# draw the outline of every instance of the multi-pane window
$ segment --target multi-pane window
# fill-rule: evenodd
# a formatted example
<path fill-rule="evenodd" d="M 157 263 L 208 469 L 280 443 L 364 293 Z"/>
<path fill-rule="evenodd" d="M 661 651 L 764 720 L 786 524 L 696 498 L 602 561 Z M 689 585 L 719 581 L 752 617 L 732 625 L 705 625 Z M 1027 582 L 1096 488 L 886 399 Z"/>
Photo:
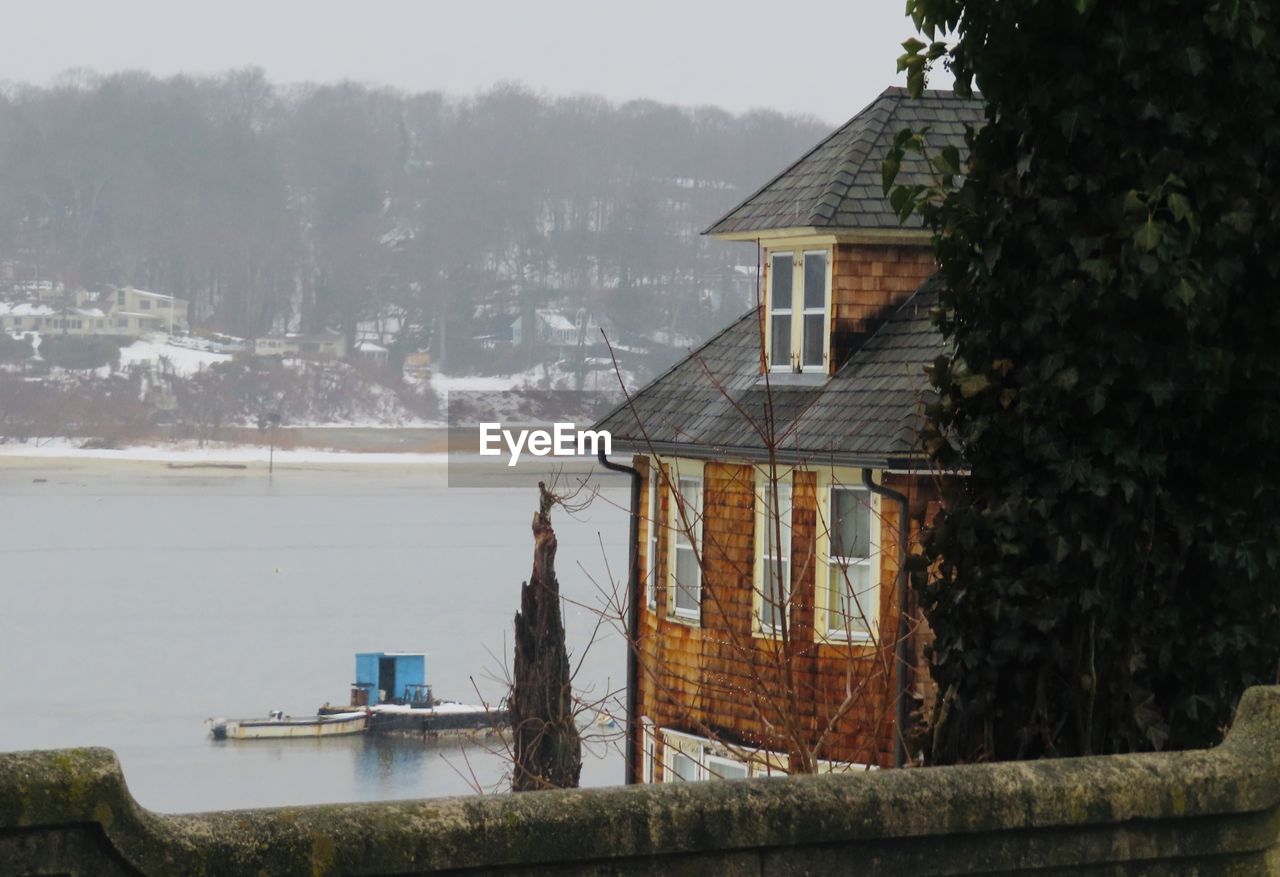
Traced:
<path fill-rule="evenodd" d="M 664 729 L 653 735 L 656 756 L 659 752 L 662 757 L 654 759 L 662 764 L 662 781 L 667 783 L 742 779 L 752 776 L 765 776 L 779 772 L 785 772 L 786 756 L 766 750 L 754 750 L 744 753 L 728 751 L 723 745 L 716 745 L 706 738 Z"/>
<path fill-rule="evenodd" d="M 867 639 L 877 627 L 879 608 L 878 588 L 872 565 L 872 533 L 873 519 L 870 493 L 864 489 L 848 487 L 831 487 L 830 502 L 827 613 L 827 636 L 834 638 Z"/>
<path fill-rule="evenodd" d="M 673 611 L 676 616 L 693 619 L 699 618 L 701 597 L 700 536 L 702 521 L 702 479 L 691 475 L 677 474 L 673 500 L 675 506 L 669 515 L 672 531 L 672 557 L 670 561 L 673 572 Z"/>
<path fill-rule="evenodd" d="M 757 524 L 759 531 L 757 542 L 760 554 L 760 572 L 758 579 L 760 592 L 759 607 L 760 630 L 771 632 L 779 630 L 784 623 L 791 590 L 790 567 L 791 543 L 791 486 L 789 476 L 772 479 L 762 472 L 757 478 Z"/>
<path fill-rule="evenodd" d="M 825 364 L 827 340 L 828 280 L 828 252 L 824 250 L 772 253 L 770 261 L 769 330 L 769 365 L 773 371 L 821 371 Z"/>

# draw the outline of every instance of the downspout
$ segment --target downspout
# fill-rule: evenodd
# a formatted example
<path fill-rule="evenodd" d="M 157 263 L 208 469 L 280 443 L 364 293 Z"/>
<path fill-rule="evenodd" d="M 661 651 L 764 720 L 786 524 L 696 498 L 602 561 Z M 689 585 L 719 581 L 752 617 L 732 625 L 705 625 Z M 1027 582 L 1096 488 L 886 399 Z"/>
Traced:
<path fill-rule="evenodd" d="M 627 701 L 624 785 L 636 784 L 636 761 L 639 730 L 639 719 L 635 708 L 638 684 L 637 650 L 640 636 L 640 616 L 637 602 L 639 598 L 639 548 L 638 544 L 641 501 L 642 497 L 642 474 L 634 467 L 609 461 L 602 443 L 598 448 L 598 460 L 603 467 L 609 470 L 631 475 L 631 488 L 628 567 L 628 575 L 626 592 L 627 664 L 626 671 Z"/>
<path fill-rule="evenodd" d="M 898 564 L 898 579 L 897 583 L 899 623 L 895 651 L 896 679 L 894 767 L 903 767 L 906 761 L 905 732 L 907 717 L 906 700 L 908 665 L 907 661 L 908 613 L 907 589 L 908 577 L 907 565 L 909 532 L 908 501 L 906 496 L 894 490 L 874 483 L 871 468 L 864 468 L 862 472 L 864 485 L 873 493 L 897 503 L 899 507 Z"/>

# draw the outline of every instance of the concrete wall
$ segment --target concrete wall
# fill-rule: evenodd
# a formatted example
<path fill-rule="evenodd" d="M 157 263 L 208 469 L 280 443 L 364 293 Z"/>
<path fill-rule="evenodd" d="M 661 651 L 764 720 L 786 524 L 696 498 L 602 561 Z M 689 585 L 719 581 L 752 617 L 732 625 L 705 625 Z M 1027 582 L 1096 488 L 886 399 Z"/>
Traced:
<path fill-rule="evenodd" d="M 855 873 L 861 875 L 1255 875 L 1280 874 L 1280 688 L 1255 688 L 1246 693 L 1227 741 L 1214 750 L 825 776 L 171 816 L 144 811 L 129 796 L 113 754 L 99 749 L 0 754 L 0 874 L 145 875 L 540 874 L 797 875 Z"/>

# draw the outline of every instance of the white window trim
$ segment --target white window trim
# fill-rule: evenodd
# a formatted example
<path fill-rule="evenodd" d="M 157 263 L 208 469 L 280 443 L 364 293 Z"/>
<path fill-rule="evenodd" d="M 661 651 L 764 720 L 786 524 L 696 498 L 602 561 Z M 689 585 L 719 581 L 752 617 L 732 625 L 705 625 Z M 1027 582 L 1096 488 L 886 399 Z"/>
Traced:
<path fill-rule="evenodd" d="M 652 784 L 654 780 L 654 766 L 659 741 L 655 729 L 654 722 L 647 715 L 640 718 L 643 760 L 642 771 L 642 781 L 646 784 Z"/>
<path fill-rule="evenodd" d="M 796 352 L 795 343 L 796 288 L 795 279 L 797 250 L 778 250 L 767 252 L 766 264 L 768 271 L 768 280 L 765 305 L 765 344 L 766 358 L 770 372 L 793 373 Z M 792 260 L 791 271 L 792 275 L 791 306 L 785 310 L 790 322 L 790 330 L 792 345 L 790 349 L 791 357 L 786 363 L 774 363 L 773 358 L 773 319 L 776 314 L 782 314 L 783 310 L 774 310 L 773 305 L 773 292 L 775 275 L 774 260 L 781 256 L 790 256 Z"/>
<path fill-rule="evenodd" d="M 703 773 L 708 780 L 727 781 L 751 778 L 751 764 L 731 758 L 712 754 L 704 750 Z M 717 771 L 717 767 L 727 767 L 732 770 L 741 769 L 745 774 L 741 777 L 727 777 Z"/>
<path fill-rule="evenodd" d="M 671 460 L 667 471 L 669 512 L 667 531 L 667 613 L 669 618 L 693 625 L 700 625 L 702 606 L 703 571 L 701 562 L 703 558 L 705 521 L 704 512 L 706 491 L 704 465 L 701 461 Z M 677 562 L 678 536 L 682 535 L 686 520 L 691 526 L 688 535 L 693 546 L 696 560 L 697 583 L 693 589 L 696 595 L 696 609 L 685 609 L 677 607 Z M 697 508 L 691 511 L 687 509 L 683 520 L 679 508 L 679 484 L 682 479 L 697 481 L 699 486 Z"/>
<path fill-rule="evenodd" d="M 662 472 L 659 463 L 655 457 L 649 461 L 647 496 L 648 519 L 646 553 L 646 604 L 651 611 L 657 611 L 657 588 L 659 533 L 658 524 L 659 502 L 659 488 L 662 478 Z"/>
<path fill-rule="evenodd" d="M 851 477 L 847 482 L 827 473 L 820 473 L 818 481 L 819 511 L 817 542 L 818 561 L 815 565 L 818 573 L 815 583 L 815 640 L 835 644 L 870 645 L 877 639 L 881 618 L 880 533 L 881 509 L 880 498 Z M 830 529 L 832 521 L 832 491 L 839 489 L 865 492 L 870 508 L 869 557 L 861 563 L 869 568 L 868 600 L 875 608 L 870 614 L 871 632 L 854 631 L 845 626 L 832 630 L 830 598 L 831 559 L 830 554 Z"/>
<path fill-rule="evenodd" d="M 768 272 L 765 300 L 765 352 L 769 370 L 776 373 L 793 373 L 798 363 L 800 373 L 827 373 L 830 359 L 832 316 L 832 295 L 834 251 L 831 246 L 782 248 L 767 251 L 765 262 Z M 804 269 L 805 257 L 811 254 L 825 256 L 825 283 L 823 308 L 824 322 L 822 363 L 815 365 L 802 365 L 804 316 L 818 313 L 817 309 L 804 307 Z M 773 258 L 784 255 L 792 256 L 792 292 L 791 307 L 785 311 L 789 315 L 791 324 L 791 361 L 779 364 L 772 362 L 772 340 Z"/>
<path fill-rule="evenodd" d="M 824 774 L 833 773 L 837 774 L 854 773 L 861 773 L 880 770 L 879 765 L 856 762 L 839 762 L 818 759 L 816 765 L 818 774 Z"/>
<path fill-rule="evenodd" d="M 663 783 L 696 782 L 703 780 L 703 767 L 698 757 L 681 749 L 664 746 L 663 769 Z M 675 768 L 677 760 L 682 758 L 692 764 L 691 777 L 680 777 Z"/>
<path fill-rule="evenodd" d="M 781 625 L 765 624 L 765 528 L 774 526 L 768 502 L 770 487 L 769 469 L 756 467 L 755 472 L 755 524 L 752 617 L 753 635 L 776 638 L 781 632 Z M 784 544 L 783 549 L 787 555 L 787 578 L 783 600 L 783 622 L 785 626 L 790 606 L 792 590 L 792 527 L 794 503 L 794 469 L 776 469 L 779 488 L 785 485 L 789 492 L 785 518 L 780 523 Z"/>
<path fill-rule="evenodd" d="M 729 764 L 747 768 L 747 777 L 755 778 L 785 775 L 789 764 L 788 756 L 784 753 L 763 749 L 742 750 L 747 756 L 746 760 L 737 757 L 724 746 L 702 736 L 660 727 L 655 734 L 656 745 L 654 750 L 661 756 L 657 760 L 662 766 L 662 783 L 673 782 L 668 766 L 674 759 L 671 753 L 676 752 L 694 761 L 697 767 L 695 781 L 719 779 L 711 776 L 710 765 L 717 763 Z"/>

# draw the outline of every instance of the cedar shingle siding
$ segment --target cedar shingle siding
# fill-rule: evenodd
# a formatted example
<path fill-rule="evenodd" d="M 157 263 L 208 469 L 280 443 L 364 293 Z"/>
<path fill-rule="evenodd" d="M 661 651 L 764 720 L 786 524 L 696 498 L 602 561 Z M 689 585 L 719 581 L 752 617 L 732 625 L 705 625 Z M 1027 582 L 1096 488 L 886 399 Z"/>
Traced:
<path fill-rule="evenodd" d="M 704 461 L 701 617 L 691 621 L 671 617 L 667 588 L 672 505 L 668 488 L 660 490 L 656 522 L 641 522 L 639 555 L 646 559 L 651 527 L 657 527 L 657 609 L 640 600 L 639 675 L 631 704 L 634 715 L 646 717 L 662 729 L 793 755 L 778 705 L 783 701 L 811 747 L 849 695 L 857 692 L 818 756 L 826 761 L 893 764 L 895 649 L 898 628 L 899 510 L 895 502 L 882 501 L 872 525 L 872 568 L 879 573 L 878 643 L 825 639 L 826 618 L 817 616 L 816 599 L 829 574 L 820 557 L 825 484 L 836 476 L 858 483 L 865 470 L 880 470 L 880 482 L 908 497 L 911 551 L 937 506 L 937 487 L 924 471 L 918 434 L 930 392 L 924 369 L 946 350 L 932 319 L 940 285 L 926 235 L 916 226 L 904 235 L 882 192 L 880 164 L 900 128 L 929 128 L 927 148 L 964 147 L 964 126 L 982 124 L 982 103 L 937 91 L 912 102 L 902 89 L 888 89 L 873 104 L 708 229 L 709 234 L 756 238 L 767 251 L 794 252 L 812 246 L 830 254 L 828 370 L 768 372 L 764 358 L 764 313 L 753 308 L 595 425 L 611 432 L 615 449 L 632 449 L 646 482 L 660 476 L 653 457 Z M 756 542 L 756 465 L 770 459 L 770 447 L 779 465 L 796 465 L 791 492 L 790 621 L 785 640 L 755 632 Z M 910 696 L 927 711 L 937 697 L 923 655 L 931 635 L 908 594 L 908 674 Z M 921 159 L 908 156 L 899 175 L 900 182 L 924 182 L 928 171 Z M 652 775 L 663 779 L 660 753 Z"/>
<path fill-rule="evenodd" d="M 749 747 L 788 752 L 787 740 L 766 730 L 781 723 L 788 689 L 776 651 L 784 647 L 779 640 L 754 636 L 752 584 L 755 544 L 755 474 L 752 466 L 710 462 L 705 468 L 702 613 L 697 624 L 669 618 L 666 588 L 667 538 L 658 541 L 658 609 L 643 608 L 640 627 L 640 667 L 635 709 L 661 728 L 679 728 Z M 827 760 L 889 766 L 892 758 L 892 711 L 885 668 L 891 665 L 896 623 L 894 583 L 897 572 L 896 537 L 881 550 L 881 642 L 878 649 L 858 644 L 828 644 L 814 640 L 815 543 L 817 535 L 816 476 L 812 472 L 796 474 L 791 535 L 792 623 L 786 662 L 794 686 L 797 717 L 813 739 L 834 715 L 851 684 L 863 691 L 854 707 L 841 717 L 821 757 Z M 658 531 L 672 525 L 669 491 L 660 491 Z M 646 481 L 655 471 L 646 457 L 635 460 Z M 884 530 L 896 532 L 896 512 L 886 509 Z M 647 522 L 640 538 L 647 539 Z"/>

